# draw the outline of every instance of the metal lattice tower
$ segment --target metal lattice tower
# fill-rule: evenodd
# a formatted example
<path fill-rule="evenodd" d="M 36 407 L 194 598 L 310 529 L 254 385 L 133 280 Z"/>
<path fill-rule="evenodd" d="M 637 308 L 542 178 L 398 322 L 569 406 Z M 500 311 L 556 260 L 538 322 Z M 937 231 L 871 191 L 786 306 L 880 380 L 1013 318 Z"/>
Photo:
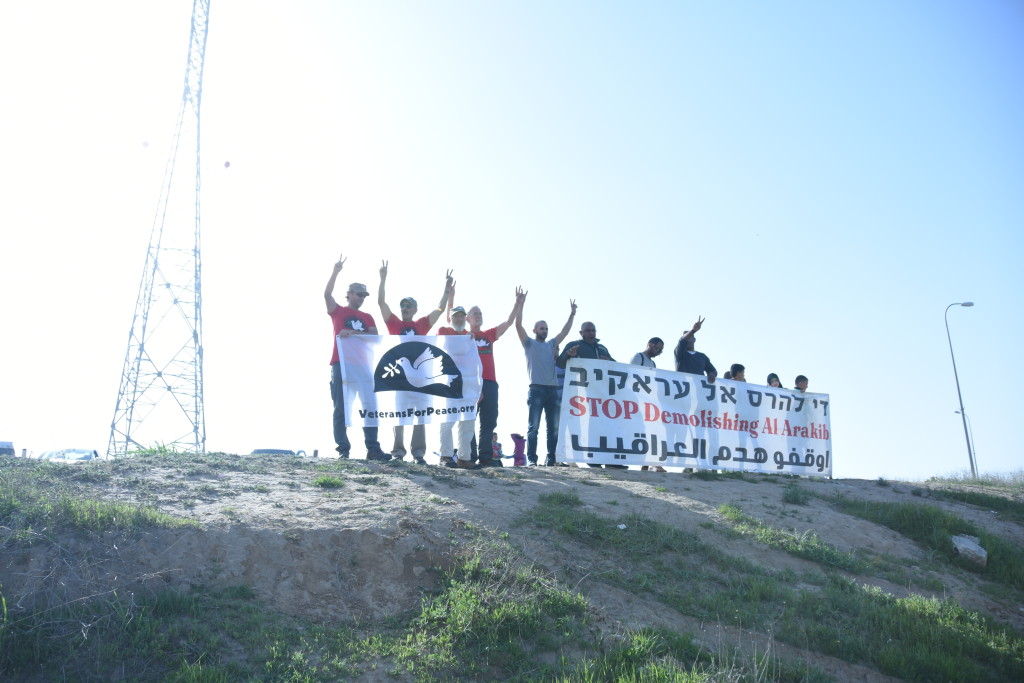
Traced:
<path fill-rule="evenodd" d="M 109 457 L 156 445 L 197 453 L 204 453 L 206 436 L 203 393 L 203 368 L 200 227 L 200 106 L 210 0 L 193 0 L 190 41 L 183 96 L 152 229 L 128 343 L 107 452 Z M 194 188 L 188 165 L 193 159 L 195 164 Z M 183 161 L 182 173 L 176 173 L 176 161 Z"/>

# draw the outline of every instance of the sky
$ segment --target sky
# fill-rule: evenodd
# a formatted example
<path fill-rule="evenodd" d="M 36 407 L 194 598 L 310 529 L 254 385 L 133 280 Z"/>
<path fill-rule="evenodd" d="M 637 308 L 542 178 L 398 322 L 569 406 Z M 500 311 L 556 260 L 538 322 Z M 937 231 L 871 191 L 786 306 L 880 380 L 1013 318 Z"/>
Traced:
<path fill-rule="evenodd" d="M 1024 352 L 1021 297 L 1024 286 L 1024 5 L 1013 0 L 862 2 L 396 2 L 212 0 L 202 97 L 202 273 L 207 450 L 246 453 L 258 447 L 332 451 L 329 357 L 333 340 L 321 293 L 340 252 L 347 257 L 336 295 L 352 280 L 376 290 L 381 259 L 389 260 L 388 303 L 413 295 L 424 313 L 441 297 L 446 269 L 454 269 L 457 304 L 481 306 L 487 328 L 509 316 L 518 284 L 529 290 L 524 318 L 562 328 L 573 298 L 580 307 L 570 341 L 587 320 L 617 360 L 626 361 L 656 335 L 670 348 L 700 315 L 707 319 L 696 343 L 721 370 L 742 362 L 752 382 L 777 372 L 789 387 L 798 373 L 810 377 L 810 390 L 830 395 L 835 477 L 915 479 L 964 473 L 969 463 L 943 313 L 952 302 L 975 302 L 948 310 L 949 329 L 981 473 L 1019 473 L 1017 401 L 996 378 Z M 1 1 L 0 58 L 4 66 L 0 135 L 0 438 L 32 452 L 74 446 L 106 450 L 146 250 L 182 95 L 192 7 L 188 2 Z M 524 356 L 513 328 L 494 346 L 500 394 L 499 441 L 526 429 L 527 381 Z M 373 295 L 364 306 L 384 327 Z"/>

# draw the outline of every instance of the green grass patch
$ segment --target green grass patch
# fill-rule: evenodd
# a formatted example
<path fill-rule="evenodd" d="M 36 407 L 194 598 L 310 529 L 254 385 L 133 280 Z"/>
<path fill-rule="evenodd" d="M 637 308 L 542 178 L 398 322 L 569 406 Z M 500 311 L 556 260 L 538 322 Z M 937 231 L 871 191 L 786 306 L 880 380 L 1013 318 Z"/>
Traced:
<path fill-rule="evenodd" d="M 830 569 L 798 575 L 791 572 L 773 572 L 741 558 L 733 557 L 694 536 L 653 520 L 630 516 L 607 520 L 581 508 L 571 495 L 541 496 L 538 507 L 523 516 L 523 522 L 551 529 L 609 558 L 631 557 L 629 568 L 609 559 L 609 564 L 623 569 L 590 569 L 591 583 L 599 578 L 694 617 L 774 634 L 779 641 L 875 668 L 888 675 L 914 681 L 959 680 L 1019 680 L 1024 678 L 1024 643 L 1019 634 L 953 602 L 917 597 L 897 598 L 873 587 L 861 586 Z M 790 546 L 827 566 L 862 568 L 858 561 L 809 536 L 779 535 L 729 509 L 723 512 L 749 527 L 748 534 L 762 534 L 767 542 Z"/>
<path fill-rule="evenodd" d="M 9 528 L 14 539 L 24 539 L 41 530 L 72 529 L 101 532 L 105 531 L 150 528 L 177 528 L 199 525 L 193 521 L 176 518 L 146 506 L 136 504 L 109 502 L 82 497 L 66 486 L 50 484 L 46 466 L 40 469 L 19 467 L 3 469 L 0 478 L 0 525 Z"/>
<path fill-rule="evenodd" d="M 810 637 L 821 652 L 851 662 L 869 662 L 888 675 L 910 681 L 980 681 L 993 680 L 1016 681 L 1024 678 L 1024 641 L 1012 630 L 952 601 L 915 596 L 899 598 L 875 588 L 833 574 L 819 593 L 801 593 L 792 607 L 802 615 L 800 622 L 786 618 L 780 623 L 779 638 L 785 640 Z"/>
<path fill-rule="evenodd" d="M 326 489 L 334 489 L 344 487 L 345 483 L 341 478 L 333 475 L 319 475 L 312 480 L 311 485 Z"/>
<path fill-rule="evenodd" d="M 364 646 L 366 634 L 347 629 L 328 629 L 277 614 L 255 600 L 254 593 L 247 585 L 193 590 L 187 593 L 115 594 L 8 617 L 0 628 L 0 678 L 7 680 L 65 680 L 71 671 L 75 680 L 109 680 L 113 670 L 128 681 L 315 681 L 342 680 L 358 675 L 363 668 L 355 664 L 376 655 Z"/>
<path fill-rule="evenodd" d="M 643 629 L 625 634 L 621 644 L 606 653 L 568 665 L 568 672 L 552 679 L 559 683 L 623 681 L 706 683 L 716 679 L 714 675 L 719 672 L 714 665 L 714 659 L 710 653 L 696 646 L 689 636 L 659 629 Z"/>
<path fill-rule="evenodd" d="M 782 502 L 794 505 L 807 505 L 813 496 L 803 488 L 794 482 L 790 482 L 785 487 L 782 494 Z"/>
<path fill-rule="evenodd" d="M 947 483 L 953 485 L 978 486 L 1004 490 L 1018 496 L 1024 495 L 1024 469 L 1009 473 L 983 473 L 974 478 L 967 472 L 956 475 L 929 478 L 929 482 Z"/>
<path fill-rule="evenodd" d="M 1017 590 L 1024 589 L 1024 554 L 1018 546 L 998 536 L 936 506 L 914 503 L 893 503 L 862 501 L 839 496 L 833 502 L 841 511 L 887 527 L 917 542 L 951 563 L 982 575 L 987 579 Z M 960 533 L 977 537 L 988 555 L 986 568 L 979 568 L 974 564 L 960 560 L 954 554 L 951 537 Z"/>
<path fill-rule="evenodd" d="M 398 651 L 399 659 L 406 673 L 416 674 L 418 678 L 457 678 L 500 679 L 523 676 L 536 665 L 536 655 L 543 653 L 554 654 L 568 647 L 577 649 L 586 624 L 586 601 L 583 596 L 558 586 L 550 577 L 533 567 L 519 562 L 502 547 L 475 551 L 446 575 L 446 585 L 438 595 L 425 599 Z"/>
<path fill-rule="evenodd" d="M 988 510 L 997 512 L 1002 520 L 1024 523 L 1024 500 L 975 491 L 960 489 L 931 489 L 927 493 L 930 497 L 953 502 L 973 505 Z"/>
<path fill-rule="evenodd" d="M 733 529 L 745 535 L 751 536 L 758 542 L 784 551 L 797 557 L 813 561 L 829 567 L 855 573 L 863 573 L 869 569 L 869 565 L 852 554 L 841 552 L 833 546 L 823 541 L 815 534 L 809 531 L 800 533 L 786 531 L 772 527 L 757 519 L 744 514 L 735 505 L 721 505 L 718 510 L 732 525 Z"/>
<path fill-rule="evenodd" d="M 696 645 L 690 635 L 654 628 L 645 628 L 625 633 L 619 645 L 595 658 L 587 658 L 568 667 L 568 673 L 552 678 L 559 683 L 630 681 L 649 683 L 711 683 L 723 681 L 802 683 L 821 683 L 831 680 L 823 672 L 805 665 L 786 663 L 773 656 L 771 652 L 759 653 L 743 658 L 731 652 L 714 653 Z"/>
<path fill-rule="evenodd" d="M 760 479 L 749 477 L 747 473 L 736 471 L 728 471 L 720 472 L 710 469 L 696 469 L 690 474 L 691 478 L 707 481 L 739 480 L 749 483 L 759 483 Z"/>

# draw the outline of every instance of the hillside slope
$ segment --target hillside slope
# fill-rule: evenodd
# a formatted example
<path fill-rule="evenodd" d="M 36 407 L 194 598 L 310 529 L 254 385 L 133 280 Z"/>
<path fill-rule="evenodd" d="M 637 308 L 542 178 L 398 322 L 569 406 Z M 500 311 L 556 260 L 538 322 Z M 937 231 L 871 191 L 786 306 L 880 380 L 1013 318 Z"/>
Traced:
<path fill-rule="evenodd" d="M 38 613 L 127 594 L 140 603 L 157 596 L 243 586 L 264 608 L 318 628 L 343 627 L 372 632 L 408 619 L 451 584 L 445 573 L 493 543 L 554 585 L 583 597 L 593 650 L 562 654 L 585 658 L 607 650 L 639 630 L 683 635 L 701 649 L 761 680 L 927 680 L 928 667 L 889 661 L 867 635 L 856 634 L 857 644 L 829 643 L 816 626 L 838 618 L 839 632 L 858 630 L 854 604 L 811 614 L 845 590 L 905 612 L 915 596 L 937 599 L 927 604 L 965 607 L 965 623 L 988 619 L 985 639 L 1002 641 L 990 654 L 974 652 L 944 671 L 955 679 L 1014 680 L 1023 669 L 1024 593 L 1014 578 L 993 578 L 993 563 L 1016 561 L 990 548 L 989 568 L 977 572 L 938 545 L 922 542 L 851 510 L 850 503 L 865 503 L 877 516 L 910 509 L 948 516 L 1019 552 L 1024 546 L 1018 491 L 974 486 L 976 494 L 1006 501 L 1008 512 L 968 503 L 971 488 L 942 482 L 904 483 L 558 468 L 511 468 L 464 471 L 411 464 L 224 455 L 196 457 L 166 454 L 72 466 L 4 458 L 0 474 L 36 501 L 91 500 L 153 510 L 191 523 L 187 526 L 66 524 L 58 515 L 49 519 L 9 491 L 0 503 L 4 530 L 0 590 L 7 605 L 5 649 L 27 641 L 17 627 Z M 414 669 L 377 656 L 346 674 L 368 680 L 462 678 L 457 668 Z M 465 678 L 549 676 L 563 666 L 548 653 L 534 669 L 500 661 Z M 27 676 L 26 665 L 9 651 L 0 660 L 0 671 Z M 205 652 L 206 663 L 249 658 L 240 652 Z M 753 671 L 766 655 L 780 667 L 774 674 Z M 333 680 L 323 669 L 308 680 Z M 927 661 L 927 652 L 906 656 Z M 889 628 L 876 619 L 873 631 Z M 168 674 L 156 667 L 154 681 Z"/>

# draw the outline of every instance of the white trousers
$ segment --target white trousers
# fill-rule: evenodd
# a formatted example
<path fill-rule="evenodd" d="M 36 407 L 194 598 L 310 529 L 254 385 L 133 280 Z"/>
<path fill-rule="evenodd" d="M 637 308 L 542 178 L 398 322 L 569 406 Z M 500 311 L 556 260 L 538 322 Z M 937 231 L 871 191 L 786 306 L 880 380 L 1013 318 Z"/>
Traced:
<path fill-rule="evenodd" d="M 453 452 L 453 441 L 452 432 L 454 427 L 458 424 L 458 460 L 469 461 L 471 458 L 471 442 L 474 435 L 476 420 L 470 419 L 457 422 L 446 422 L 440 424 L 440 455 L 442 462 L 452 458 Z"/>

